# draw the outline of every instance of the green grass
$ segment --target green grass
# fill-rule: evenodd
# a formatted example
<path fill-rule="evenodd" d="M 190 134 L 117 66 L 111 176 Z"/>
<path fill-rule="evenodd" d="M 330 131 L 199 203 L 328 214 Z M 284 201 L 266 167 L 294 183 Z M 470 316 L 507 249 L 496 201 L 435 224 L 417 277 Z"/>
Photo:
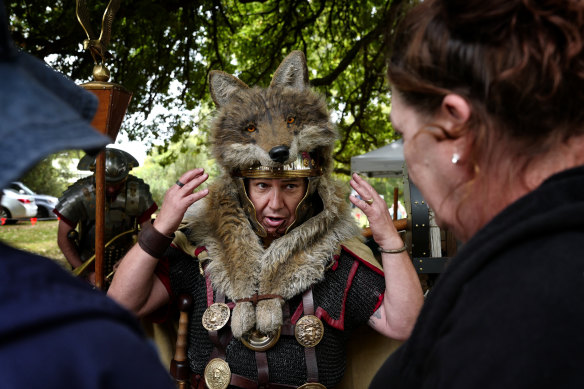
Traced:
<path fill-rule="evenodd" d="M 57 242 L 57 236 L 58 220 L 51 220 L 49 221 L 37 221 L 34 225 L 27 221 L 20 221 L 16 224 L 0 225 L 0 240 L 9 245 L 22 250 L 38 254 L 53 259 L 65 268 L 70 269 L 69 265 L 59 248 Z"/>

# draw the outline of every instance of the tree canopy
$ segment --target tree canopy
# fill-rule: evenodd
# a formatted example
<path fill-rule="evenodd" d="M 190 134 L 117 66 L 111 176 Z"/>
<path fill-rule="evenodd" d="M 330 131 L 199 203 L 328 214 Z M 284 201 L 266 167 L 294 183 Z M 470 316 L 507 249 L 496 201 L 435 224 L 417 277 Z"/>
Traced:
<path fill-rule="evenodd" d="M 301 50 L 306 53 L 312 86 L 325 95 L 341 135 L 334 152 L 337 173 L 349 173 L 350 156 L 363 153 L 383 145 L 396 138 L 388 119 L 390 98 L 385 76 L 385 52 L 392 32 L 409 0 L 372 0 L 355 2 L 351 0 L 268 1 L 232 0 L 124 0 L 115 16 L 109 50 L 114 58 L 107 63 L 112 75 L 111 82 L 121 84 L 134 93 L 123 128 L 131 139 L 164 139 L 171 142 L 195 131 L 207 131 L 207 118 L 214 108 L 208 92 L 207 73 L 215 68 L 236 75 L 249 85 L 268 85 L 274 71 L 282 59 L 292 50 Z M 85 33 L 76 18 L 74 0 L 7 0 L 7 6 L 14 40 L 23 49 L 38 57 L 49 61 L 54 68 L 80 83 L 92 80 L 93 58 L 82 46 Z M 99 31 L 108 0 L 87 1 L 94 30 Z"/>
<path fill-rule="evenodd" d="M 187 137 L 177 142 L 173 142 L 166 150 L 154 149 L 151 156 L 145 160 L 144 165 L 136 168 L 131 171 L 132 174 L 143 179 L 149 184 L 151 193 L 154 199 L 159 205 L 163 204 L 163 199 L 166 192 L 183 173 L 194 168 L 204 168 L 209 177 L 208 181 L 203 184 L 201 188 L 205 188 L 207 184 L 220 175 L 220 169 L 213 158 L 206 158 L 209 154 L 204 136 L 197 137 Z"/>

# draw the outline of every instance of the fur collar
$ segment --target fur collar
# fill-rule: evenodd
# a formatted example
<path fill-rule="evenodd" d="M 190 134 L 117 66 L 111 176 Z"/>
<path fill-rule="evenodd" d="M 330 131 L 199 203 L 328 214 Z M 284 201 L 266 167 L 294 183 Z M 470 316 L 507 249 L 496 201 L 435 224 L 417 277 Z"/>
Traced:
<path fill-rule="evenodd" d="M 340 248 L 340 242 L 358 235 L 359 230 L 349 211 L 349 206 L 344 197 L 345 191 L 340 184 L 323 175 L 318 191 L 324 205 L 323 211 L 274 241 L 266 250 L 253 230 L 239 201 L 236 185 L 228 176 L 210 186 L 208 196 L 195 204 L 186 212 L 185 219 L 192 232 L 188 239 L 195 244 L 206 246 L 210 260 L 206 269 L 215 290 L 222 292 L 233 301 L 265 294 L 279 295 L 286 300 L 304 291 L 317 282 L 323 279 L 325 270 L 332 256 Z M 233 334 L 238 338 L 255 328 L 266 334 L 276 332 L 282 323 L 282 298 L 273 298 L 259 301 L 255 307 L 251 302 L 238 302 L 233 310 L 231 322 Z"/>

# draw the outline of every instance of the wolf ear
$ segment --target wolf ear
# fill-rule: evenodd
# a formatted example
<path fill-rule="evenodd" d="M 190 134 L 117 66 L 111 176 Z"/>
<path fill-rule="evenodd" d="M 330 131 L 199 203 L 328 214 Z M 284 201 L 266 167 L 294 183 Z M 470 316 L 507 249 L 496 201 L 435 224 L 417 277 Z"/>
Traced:
<path fill-rule="evenodd" d="M 270 87 L 281 86 L 287 86 L 302 90 L 308 86 L 308 72 L 305 55 L 302 51 L 292 51 L 281 63 L 274 74 Z"/>
<path fill-rule="evenodd" d="M 211 96 L 218 108 L 228 103 L 232 95 L 239 90 L 250 88 L 245 83 L 236 77 L 221 71 L 214 70 L 209 73 L 209 84 Z"/>

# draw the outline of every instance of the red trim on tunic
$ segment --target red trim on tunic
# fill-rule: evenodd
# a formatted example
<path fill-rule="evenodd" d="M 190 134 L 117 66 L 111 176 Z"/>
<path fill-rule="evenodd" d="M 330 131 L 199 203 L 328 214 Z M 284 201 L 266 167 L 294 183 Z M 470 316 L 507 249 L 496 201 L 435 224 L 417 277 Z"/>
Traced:
<path fill-rule="evenodd" d="M 204 251 L 208 251 L 207 250 L 205 246 L 198 246 L 195 250 L 194 254 L 196 257 Z"/>
<path fill-rule="evenodd" d="M 161 258 L 158 262 L 154 272 L 154 275 L 161 281 L 170 297 L 170 301 L 174 300 L 175 296 L 172 291 L 170 285 L 169 266 L 170 266 L 169 262 L 167 258 Z M 166 304 L 147 316 L 149 319 L 156 323 L 160 323 L 165 321 L 171 318 L 171 312 L 172 312 L 170 304 Z"/>
<path fill-rule="evenodd" d="M 164 285 L 171 298 L 174 296 L 171 289 L 170 285 L 169 266 L 169 262 L 167 258 L 163 258 L 159 260 L 159 261 L 155 269 L 154 273 Z"/>
<path fill-rule="evenodd" d="M 378 300 L 374 308 L 373 312 L 376 312 L 377 310 L 381 305 L 384 299 L 384 295 L 383 293 L 378 296 Z"/>
<path fill-rule="evenodd" d="M 383 271 L 367 261 L 363 259 L 354 253 L 345 246 L 341 245 L 342 248 L 349 253 L 356 259 L 378 274 L 383 276 L 384 275 Z"/>
<path fill-rule="evenodd" d="M 320 307 L 317 308 L 315 315 L 321 319 L 323 319 L 331 326 L 340 330 L 344 330 L 345 308 L 348 293 L 351 286 L 356 273 L 360 262 L 354 261 L 348 276 L 347 283 L 344 291 L 342 304 L 340 317 L 337 319 L 333 319 L 325 310 Z"/>
<path fill-rule="evenodd" d="M 150 206 L 152 207 L 149 208 L 144 212 L 137 218 L 137 223 L 140 224 L 150 219 L 152 214 L 159 208 L 155 202 Z"/>
<path fill-rule="evenodd" d="M 64 216 L 58 211 L 55 209 L 52 211 L 58 216 L 59 220 L 63 221 L 64 222 L 69 226 L 72 228 L 75 228 L 77 224 L 77 223 L 72 221 Z"/>
<path fill-rule="evenodd" d="M 334 263 L 332 267 L 330 268 L 334 271 L 338 268 L 339 264 L 339 260 L 340 256 L 338 255 L 333 255 Z"/>
<path fill-rule="evenodd" d="M 367 261 L 361 258 L 346 247 L 343 245 L 341 245 L 343 249 L 349 253 L 356 259 L 372 270 L 376 273 L 382 276 L 384 276 L 384 272 L 378 268 Z M 378 296 L 378 300 L 373 311 L 374 313 L 380 307 L 383 301 L 384 297 L 384 293 L 383 293 Z"/>
<path fill-rule="evenodd" d="M 291 323 L 295 325 L 298 320 L 303 313 L 304 310 L 302 301 L 300 303 L 296 310 L 290 319 Z"/>

